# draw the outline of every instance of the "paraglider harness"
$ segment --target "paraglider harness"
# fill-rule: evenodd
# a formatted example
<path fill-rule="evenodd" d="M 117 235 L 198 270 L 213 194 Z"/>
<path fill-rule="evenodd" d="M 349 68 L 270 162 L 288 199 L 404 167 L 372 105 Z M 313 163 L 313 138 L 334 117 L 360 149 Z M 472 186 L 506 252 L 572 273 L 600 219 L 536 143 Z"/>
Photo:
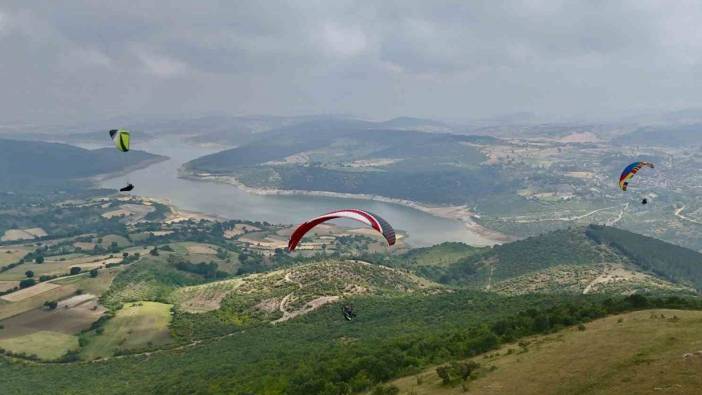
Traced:
<path fill-rule="evenodd" d="M 348 304 L 344 304 L 341 309 L 344 316 L 346 320 L 351 321 L 353 317 L 355 319 L 356 315 L 353 311 L 353 306 Z"/>

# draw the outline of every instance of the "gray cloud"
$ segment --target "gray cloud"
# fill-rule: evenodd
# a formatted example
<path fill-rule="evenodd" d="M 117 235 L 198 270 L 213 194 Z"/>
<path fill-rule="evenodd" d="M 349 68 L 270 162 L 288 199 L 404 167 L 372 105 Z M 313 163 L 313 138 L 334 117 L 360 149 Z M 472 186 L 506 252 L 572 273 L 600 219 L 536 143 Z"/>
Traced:
<path fill-rule="evenodd" d="M 275 1 L 255 2 L 173 1 L 87 2 L 19 1 L 0 4 L 0 118 L 9 121 L 37 122 L 102 118 L 131 113 L 195 114 L 209 112 L 286 114 L 340 112 L 381 118 L 404 115 L 463 118 L 524 111 L 548 114 L 608 114 L 635 109 L 668 109 L 702 104 L 699 79 L 702 53 L 702 4 L 690 1 L 529 1 L 513 2 L 483 1 Z"/>

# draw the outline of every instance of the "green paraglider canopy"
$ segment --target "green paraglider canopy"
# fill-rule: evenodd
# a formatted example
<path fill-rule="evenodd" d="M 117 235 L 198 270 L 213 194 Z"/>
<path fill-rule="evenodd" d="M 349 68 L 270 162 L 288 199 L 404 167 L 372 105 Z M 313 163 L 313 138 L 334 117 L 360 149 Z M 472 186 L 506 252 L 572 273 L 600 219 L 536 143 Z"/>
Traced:
<path fill-rule="evenodd" d="M 129 151 L 130 137 L 130 133 L 125 129 L 114 129 L 109 131 L 109 134 L 113 141 L 117 149 L 122 152 L 126 152 Z"/>

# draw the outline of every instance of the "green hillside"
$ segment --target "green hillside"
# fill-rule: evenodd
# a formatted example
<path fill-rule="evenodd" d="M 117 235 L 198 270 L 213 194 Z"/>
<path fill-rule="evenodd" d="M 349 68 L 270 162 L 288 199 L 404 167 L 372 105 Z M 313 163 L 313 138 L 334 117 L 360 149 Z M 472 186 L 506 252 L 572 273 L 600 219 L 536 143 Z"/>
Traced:
<path fill-rule="evenodd" d="M 185 165 L 186 173 L 196 176 L 200 173 L 233 176 L 248 186 L 296 190 L 316 190 L 360 194 L 370 194 L 435 203 L 463 204 L 472 199 L 482 198 L 489 194 L 512 193 L 518 186 L 518 179 L 501 172 L 500 168 L 482 163 L 487 159 L 475 144 L 492 144 L 500 140 L 488 137 L 430 133 L 382 128 L 382 124 L 350 120 L 325 120 L 295 125 L 262 133 L 258 139 L 242 146 L 198 158 Z"/>
<path fill-rule="evenodd" d="M 685 248 L 653 238 L 641 235 L 617 228 L 594 225 L 590 225 L 586 231 L 586 235 L 595 242 L 608 246 L 624 255 L 643 270 L 648 271 L 671 281 L 684 283 L 693 286 L 698 290 L 702 290 L 702 254 L 690 249 Z"/>
<path fill-rule="evenodd" d="M 483 252 L 463 258 L 441 270 L 427 273 L 440 282 L 484 289 L 495 289 L 510 293 L 517 290 L 522 292 L 543 291 L 587 292 L 594 289 L 618 287 L 620 292 L 651 288 L 656 289 L 667 288 L 671 291 L 682 291 L 687 287 L 692 287 L 684 292 L 691 292 L 702 284 L 702 254 L 692 250 L 616 228 L 592 225 L 553 232 L 494 247 Z"/>
<path fill-rule="evenodd" d="M 103 393 L 173 393 L 280 393 L 301 394 L 353 392 L 367 390 L 377 383 L 420 371 L 426 367 L 457 358 L 466 358 L 526 335 L 548 332 L 616 312 L 652 306 L 663 307 L 696 307 L 695 302 L 678 299 L 648 299 L 642 296 L 604 300 L 600 298 L 539 296 L 502 297 L 492 294 L 460 291 L 433 295 L 383 296 L 361 297 L 352 299 L 359 317 L 351 322 L 343 320 L 336 305 L 330 305 L 300 318 L 276 325 L 264 325 L 200 343 L 145 355 L 114 358 L 92 363 L 48 364 L 39 365 L 11 363 L 6 357 L 0 357 L 0 379 L 9 393 L 43 393 L 48 392 L 93 393 L 97 387 Z"/>
<path fill-rule="evenodd" d="M 29 189 L 50 188 L 58 188 L 63 187 L 67 190 L 79 180 L 142 166 L 146 163 L 163 160 L 162 156 L 150 154 L 142 151 L 130 151 L 128 157 L 114 149 L 108 148 L 89 150 L 64 144 L 14 140 L 0 139 L 0 144 L 3 148 L 3 153 L 0 158 L 0 191 L 20 193 Z"/>

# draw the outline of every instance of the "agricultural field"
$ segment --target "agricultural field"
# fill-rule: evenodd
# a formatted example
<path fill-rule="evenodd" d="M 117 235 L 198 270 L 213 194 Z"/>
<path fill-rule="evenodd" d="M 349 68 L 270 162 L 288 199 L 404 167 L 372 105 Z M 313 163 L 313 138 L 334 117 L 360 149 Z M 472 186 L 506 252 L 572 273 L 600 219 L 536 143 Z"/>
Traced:
<path fill-rule="evenodd" d="M 78 288 L 73 285 L 59 285 L 48 283 L 41 283 L 35 286 L 11 293 L 0 298 L 0 320 L 2 320 L 43 306 L 45 302 L 64 299 L 75 294 Z"/>
<path fill-rule="evenodd" d="M 0 292 L 3 292 L 18 287 L 19 283 L 19 281 L 0 281 Z"/>
<path fill-rule="evenodd" d="M 52 280 L 52 283 L 60 285 L 70 285 L 87 293 L 98 295 L 102 295 L 110 286 L 115 277 L 125 268 L 118 266 L 99 270 L 96 277 L 89 276 L 87 273 L 77 276 L 73 276 L 68 278 Z"/>
<path fill-rule="evenodd" d="M 30 240 L 47 236 L 47 233 L 42 228 L 36 227 L 38 228 L 16 229 L 10 229 L 6 230 L 4 234 L 0 239 L 0 241 L 9 241 Z"/>
<path fill-rule="evenodd" d="M 30 246 L 12 245 L 13 246 L 0 247 L 0 267 L 9 264 L 17 262 L 25 256 L 29 251 L 34 250 Z"/>
<path fill-rule="evenodd" d="M 108 263 L 121 260 L 121 258 L 111 258 L 107 255 L 97 256 L 77 254 L 69 254 L 69 255 L 46 257 L 43 263 L 27 262 L 4 272 L 0 273 L 0 280 L 12 280 L 16 281 L 26 278 L 25 272 L 32 271 L 37 278 L 43 275 L 63 275 L 68 273 L 71 267 L 79 267 L 84 271 L 101 267 Z"/>
<path fill-rule="evenodd" d="M 517 344 L 510 344 L 471 359 L 481 365 L 475 378 L 469 379 L 465 387 L 472 394 L 500 394 L 509 393 L 532 394 L 557 393 L 569 394 L 582 393 L 615 394 L 629 393 L 636 394 L 663 392 L 680 393 L 695 393 L 702 385 L 702 376 L 698 374 L 702 361 L 702 311 L 646 310 L 608 317 L 587 324 L 580 328 L 574 327 L 552 334 L 524 339 Z M 391 382 L 402 394 L 433 395 L 462 394 L 466 392 L 460 380 L 446 386 L 437 374 L 435 366 L 420 373 Z"/>
<path fill-rule="evenodd" d="M 58 332 L 44 331 L 37 331 L 26 335 L 9 338 L 0 338 L 0 348 L 16 353 L 22 353 L 28 355 L 34 355 L 44 360 L 53 360 L 62 357 L 66 352 L 78 349 L 78 337 Z"/>
<path fill-rule="evenodd" d="M 68 352 L 78 350 L 78 333 L 90 327 L 92 323 L 98 320 L 106 310 L 97 303 L 97 296 L 90 294 L 82 294 L 69 297 L 58 302 L 53 310 L 44 306 L 36 307 L 0 321 L 3 328 L 0 332 L 0 347 L 12 352 L 33 355 L 45 360 L 52 360 L 61 357 Z"/>
<path fill-rule="evenodd" d="M 87 345 L 81 349 L 81 357 L 88 360 L 111 357 L 116 353 L 122 353 L 134 350 L 163 346 L 172 342 L 168 327 L 171 320 L 171 305 L 154 302 L 143 301 L 125 304 L 123 308 L 117 311 L 115 316 L 106 323 L 99 334 L 92 334 L 88 339 Z"/>

